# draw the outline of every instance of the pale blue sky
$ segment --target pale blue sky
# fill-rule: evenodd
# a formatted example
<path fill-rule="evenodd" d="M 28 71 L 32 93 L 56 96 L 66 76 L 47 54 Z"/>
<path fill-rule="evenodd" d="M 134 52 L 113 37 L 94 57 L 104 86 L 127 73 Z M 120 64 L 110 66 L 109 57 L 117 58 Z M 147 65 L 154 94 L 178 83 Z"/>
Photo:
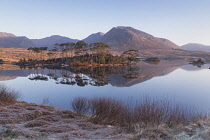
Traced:
<path fill-rule="evenodd" d="M 210 0 L 0 0 L 0 32 L 8 32 L 20 36 L 26 36 L 30 38 L 41 38 L 53 35 L 60 35 L 78 39 L 82 39 L 93 33 L 101 31 L 105 33 L 115 26 L 130 26 L 140 30 L 144 31 L 157 37 L 162 37 L 170 40 L 179 45 L 182 45 L 188 43 L 198 43 L 210 45 Z"/>

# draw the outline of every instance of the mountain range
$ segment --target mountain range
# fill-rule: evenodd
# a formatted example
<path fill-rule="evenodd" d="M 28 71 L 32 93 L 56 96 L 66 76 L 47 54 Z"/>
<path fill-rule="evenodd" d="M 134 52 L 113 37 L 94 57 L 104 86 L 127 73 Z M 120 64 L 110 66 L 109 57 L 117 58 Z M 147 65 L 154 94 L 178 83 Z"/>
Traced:
<path fill-rule="evenodd" d="M 0 47 L 3 48 L 26 48 L 33 47 L 37 46 L 32 42 L 33 41 L 27 38 L 28 37 L 20 36 L 20 37 L 9 33 L 0 32 Z"/>
<path fill-rule="evenodd" d="M 47 47 L 51 48 L 55 47 L 56 42 L 57 43 L 60 44 L 62 43 L 73 42 L 75 43 L 79 41 L 78 39 L 72 39 L 67 37 L 56 35 L 52 35 L 52 36 L 40 39 L 31 39 L 31 40 L 36 46 L 37 47 Z"/>
<path fill-rule="evenodd" d="M 181 47 L 187 50 L 196 51 L 206 52 L 210 52 L 210 46 L 203 45 L 201 44 L 194 43 L 190 43 L 182 46 Z"/>
<path fill-rule="evenodd" d="M 160 49 L 169 50 L 177 50 L 181 49 L 182 50 L 195 51 L 210 52 L 210 46 L 206 46 L 201 44 L 192 43 L 184 45 L 180 47 L 174 43 L 166 39 L 162 38 L 155 37 L 149 34 L 131 27 L 118 26 L 113 28 L 109 31 L 105 33 L 100 32 L 89 35 L 86 39 L 82 39 L 89 44 L 97 42 L 103 42 L 109 44 L 113 51 L 121 52 L 127 50 L 131 49 L 142 50 Z M 24 36 L 16 36 L 10 33 L 8 33 L 0 32 L 0 47 L 3 48 L 19 48 L 40 47 L 47 47 L 50 49 L 54 48 L 56 43 L 62 43 L 73 42 L 75 43 L 79 41 L 79 39 L 71 39 L 71 38 L 58 35 L 52 35 L 52 36 L 40 39 L 30 39 Z"/>
<path fill-rule="evenodd" d="M 130 49 L 135 49 L 139 50 L 144 49 L 181 49 L 179 46 L 170 41 L 166 39 L 160 38 L 155 37 L 149 34 L 133 28 L 129 27 L 119 26 L 120 27 L 115 27 L 113 28 L 105 34 L 100 32 L 98 33 L 92 34 L 83 40 L 89 44 L 97 42 L 103 42 L 109 44 L 112 49 L 118 51 L 122 51 Z M 29 39 L 26 37 L 18 37 L 12 34 L 0 32 L 0 47 L 5 48 L 9 48 L 14 47 L 18 48 L 39 47 L 49 47 L 50 49 L 54 47 L 56 43 L 76 42 L 80 40 L 76 39 L 72 39 L 67 37 L 56 35 L 40 39 Z"/>

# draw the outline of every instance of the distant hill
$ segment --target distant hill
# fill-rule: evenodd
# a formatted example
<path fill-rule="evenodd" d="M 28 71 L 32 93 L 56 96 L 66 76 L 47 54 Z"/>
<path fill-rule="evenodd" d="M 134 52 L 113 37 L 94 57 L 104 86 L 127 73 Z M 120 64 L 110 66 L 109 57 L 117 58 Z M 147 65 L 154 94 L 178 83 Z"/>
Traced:
<path fill-rule="evenodd" d="M 0 32 L 0 47 L 3 48 L 23 48 L 34 47 L 35 45 L 31 40 L 26 37 L 22 36 L 24 37 L 18 37 L 14 35 L 13 34 Z"/>
<path fill-rule="evenodd" d="M 166 39 L 158 38 L 146 33 L 131 27 L 118 26 L 120 27 L 115 27 L 113 28 L 105 34 L 104 35 L 94 34 L 83 40 L 87 41 L 92 40 L 90 41 L 91 43 L 96 42 L 103 42 L 109 44 L 113 50 L 124 51 L 124 50 L 133 49 L 141 50 L 142 49 L 183 49 L 172 42 Z M 94 36 L 98 36 L 97 37 L 94 41 Z"/>
<path fill-rule="evenodd" d="M 3 32 L 0 32 L 0 38 L 5 37 L 17 37 L 13 34 Z"/>
<path fill-rule="evenodd" d="M 97 42 L 103 42 L 109 44 L 112 49 L 113 52 L 121 52 L 130 49 L 142 50 L 149 49 L 168 49 L 183 49 L 172 42 L 166 39 L 160 38 L 155 37 L 149 34 L 133 28 L 129 27 L 119 26 L 120 27 L 115 27 L 113 28 L 105 34 L 100 32 L 98 33 L 92 34 L 83 40 L 89 44 Z M 2 36 L 0 39 L 0 46 L 3 47 L 15 47 L 19 48 L 38 47 L 48 47 L 48 49 L 50 49 L 54 48 L 56 43 L 78 42 L 79 40 L 57 35 L 55 35 L 48 37 L 40 39 L 33 39 L 29 40 L 28 38 L 24 37 L 17 37 L 14 35 L 6 33 L 1 33 L 0 36 Z"/>
<path fill-rule="evenodd" d="M 59 43 L 57 44 L 62 43 L 73 42 L 75 43 L 80 40 L 75 39 L 72 39 L 67 37 L 56 35 L 54 35 L 52 36 L 40 39 L 31 39 L 31 40 L 36 46 L 37 47 L 48 47 L 48 49 L 50 49 L 54 48 L 56 43 Z"/>
<path fill-rule="evenodd" d="M 84 39 L 83 39 L 86 43 L 91 44 L 91 43 L 100 42 L 102 37 L 104 34 L 105 33 L 99 32 L 98 33 L 92 34 L 86 38 Z"/>
<path fill-rule="evenodd" d="M 181 47 L 187 50 L 194 51 L 210 52 L 210 46 L 203 45 L 201 44 L 194 43 L 190 43 L 182 46 Z"/>

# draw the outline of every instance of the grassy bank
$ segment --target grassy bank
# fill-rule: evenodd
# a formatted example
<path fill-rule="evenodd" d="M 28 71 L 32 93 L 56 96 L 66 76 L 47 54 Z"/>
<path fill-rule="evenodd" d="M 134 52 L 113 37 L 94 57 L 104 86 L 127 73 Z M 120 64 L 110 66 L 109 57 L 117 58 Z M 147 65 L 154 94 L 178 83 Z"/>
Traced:
<path fill-rule="evenodd" d="M 72 102 L 72 106 L 75 112 L 80 115 L 87 115 L 89 121 L 95 124 L 109 125 L 116 126 L 124 133 L 128 133 L 133 135 L 132 139 L 140 140 L 141 139 L 170 139 L 174 140 L 181 139 L 202 139 L 206 140 L 210 138 L 210 120 L 208 114 L 199 110 L 198 108 L 192 107 L 188 107 L 185 105 L 166 99 L 157 99 L 148 97 L 144 97 L 140 100 L 136 101 L 129 100 L 125 102 L 116 99 L 110 98 L 98 97 L 100 98 L 94 98 L 76 97 Z"/>
<path fill-rule="evenodd" d="M 0 139 L 19 139 L 23 140 L 32 139 L 38 139 L 42 140 L 49 139 L 63 140 L 72 139 L 101 139 L 120 140 L 124 139 L 137 140 L 143 139 L 147 140 L 154 139 L 168 139 L 172 140 L 183 139 L 210 139 L 210 120 L 208 116 L 192 107 L 187 107 L 178 103 L 163 99 L 159 100 L 147 97 L 142 98 L 141 102 L 132 102 L 131 100 L 124 102 L 111 98 L 90 98 L 92 99 L 81 97 L 75 98 L 72 103 L 75 112 L 61 109 L 50 106 L 15 101 L 18 99 L 18 92 L 11 90 L 4 85 L 0 85 L 0 102 L 5 104 L 0 104 Z"/>

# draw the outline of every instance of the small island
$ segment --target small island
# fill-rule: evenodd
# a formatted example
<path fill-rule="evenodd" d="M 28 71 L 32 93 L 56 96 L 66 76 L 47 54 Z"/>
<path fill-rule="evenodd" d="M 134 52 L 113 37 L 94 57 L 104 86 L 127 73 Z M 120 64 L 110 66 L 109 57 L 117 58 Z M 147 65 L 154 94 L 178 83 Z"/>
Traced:
<path fill-rule="evenodd" d="M 58 66 L 62 67 L 73 66 L 86 66 L 90 67 L 95 66 L 112 66 L 131 65 L 136 64 L 136 63 L 141 60 L 138 58 L 139 54 L 139 50 L 128 50 L 124 52 L 119 56 L 120 55 L 114 55 L 109 52 L 110 47 L 108 44 L 101 42 L 93 43 L 89 45 L 84 41 L 80 41 L 76 43 L 69 43 L 55 44 L 55 48 L 48 51 L 47 52 L 47 47 L 31 47 L 27 49 L 28 51 L 28 58 L 24 58 L 20 60 L 17 64 L 21 66 Z M 34 55 L 35 55 L 35 59 L 34 59 L 30 57 Z M 47 53 L 47 58 L 46 56 Z"/>

